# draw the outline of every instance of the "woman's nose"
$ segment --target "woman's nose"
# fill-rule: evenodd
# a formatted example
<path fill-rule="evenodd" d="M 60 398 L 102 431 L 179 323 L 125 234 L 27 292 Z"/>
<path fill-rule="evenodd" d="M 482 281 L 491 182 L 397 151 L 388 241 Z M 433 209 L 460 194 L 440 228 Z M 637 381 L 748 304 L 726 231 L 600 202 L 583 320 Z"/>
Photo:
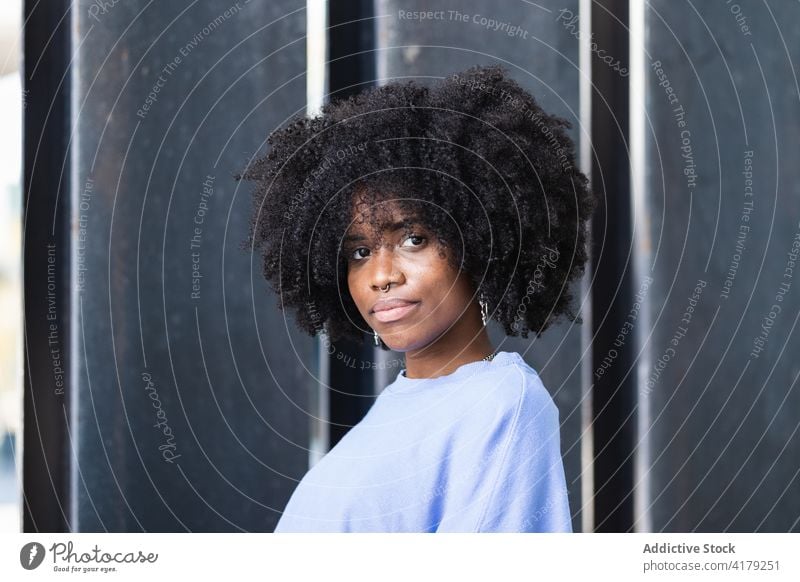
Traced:
<path fill-rule="evenodd" d="M 397 271 L 395 267 L 396 258 L 392 248 L 381 247 L 374 252 L 370 261 L 371 272 L 370 273 L 370 281 L 372 286 L 377 289 L 384 288 L 389 282 L 396 282 L 398 275 Z"/>

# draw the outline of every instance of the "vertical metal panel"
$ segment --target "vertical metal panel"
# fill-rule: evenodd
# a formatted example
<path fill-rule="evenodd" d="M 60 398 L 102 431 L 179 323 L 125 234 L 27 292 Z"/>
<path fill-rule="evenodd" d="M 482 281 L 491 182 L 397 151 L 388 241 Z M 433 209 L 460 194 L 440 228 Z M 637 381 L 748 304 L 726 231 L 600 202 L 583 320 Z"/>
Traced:
<path fill-rule="evenodd" d="M 308 400 L 315 386 L 318 366 L 314 341 L 297 333 L 263 280 L 259 257 L 240 247 L 247 235 L 251 203 L 249 185 L 233 180 L 250 156 L 263 148 L 268 132 L 305 104 L 305 13 L 302 1 L 256 2 L 217 0 L 212 2 L 128 3 L 77 2 L 72 11 L 71 100 L 70 215 L 57 214 L 56 220 L 71 227 L 68 243 L 72 280 L 61 289 L 68 296 L 72 325 L 69 399 L 71 403 L 70 528 L 82 531 L 240 531 L 271 531 L 295 484 L 308 467 Z"/>
<path fill-rule="evenodd" d="M 23 225 L 25 327 L 24 331 L 23 502 L 23 531 L 62 531 L 69 527 L 68 444 L 67 418 L 69 414 L 66 372 L 70 367 L 68 293 L 69 262 L 68 225 L 56 217 L 63 217 L 68 206 L 69 190 L 63 174 L 67 145 L 64 129 L 68 124 L 70 78 L 64 76 L 69 56 L 69 10 L 66 2 L 51 2 L 46 10 L 34 2 L 25 2 L 24 67 L 25 114 L 24 119 L 24 192 L 25 210 Z"/>
<path fill-rule="evenodd" d="M 800 146 L 797 140 L 800 119 L 796 62 L 800 62 L 800 8 L 796 3 L 718 2 L 680 5 L 658 0 L 644 12 L 647 56 L 645 60 L 646 97 L 638 106 L 647 108 L 645 185 L 641 252 L 645 254 L 654 281 L 646 301 L 653 329 L 643 342 L 650 363 L 640 366 L 640 405 L 648 407 L 650 464 L 646 469 L 650 492 L 645 507 L 655 531 L 798 531 L 800 524 L 798 411 L 800 404 L 797 328 L 800 298 L 792 250 L 800 241 Z"/>
<path fill-rule="evenodd" d="M 633 524 L 633 454 L 636 422 L 635 399 L 635 378 L 630 372 L 635 356 L 635 344 L 624 334 L 632 308 L 631 282 L 633 277 L 635 255 L 632 242 L 629 155 L 629 72 L 628 2 L 624 0 L 603 0 L 591 4 L 591 60 L 592 82 L 591 131 L 594 160 L 591 183 L 601 199 L 593 220 L 592 337 L 591 348 L 593 364 L 590 378 L 593 414 L 593 457 L 591 467 L 593 478 L 594 531 L 628 531 Z"/>
<path fill-rule="evenodd" d="M 422 83 L 460 71 L 476 64 L 503 64 L 521 85 L 532 92 L 546 111 L 566 118 L 574 124 L 569 134 L 577 144 L 588 136 L 581 132 L 579 99 L 579 58 L 577 37 L 557 19 L 564 9 L 578 16 L 578 0 L 563 2 L 515 2 L 486 4 L 478 1 L 461 2 L 440 0 L 434 2 L 378 0 L 376 9 L 378 77 L 382 82 L 404 77 L 416 78 Z M 561 412 L 562 430 L 562 449 L 575 531 L 581 531 L 583 501 L 581 497 L 581 353 L 581 326 L 565 324 L 555 326 L 537 340 L 505 337 L 500 329 L 490 325 L 490 334 L 493 344 L 503 350 L 520 352 L 541 375 Z M 494 31 L 480 24 L 482 16 L 517 27 L 526 34 L 511 36 L 501 30 Z M 400 17 L 400 11 L 444 11 L 444 19 L 423 21 Z"/>

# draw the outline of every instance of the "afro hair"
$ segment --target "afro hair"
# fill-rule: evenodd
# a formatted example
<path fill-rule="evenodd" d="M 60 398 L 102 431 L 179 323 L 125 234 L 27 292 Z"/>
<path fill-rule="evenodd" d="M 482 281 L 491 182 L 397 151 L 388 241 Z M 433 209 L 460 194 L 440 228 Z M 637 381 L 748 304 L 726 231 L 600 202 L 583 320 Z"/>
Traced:
<path fill-rule="evenodd" d="M 279 308 L 294 312 L 296 325 L 313 337 L 324 330 L 331 340 L 350 339 L 361 342 L 371 330 L 358 311 L 347 287 L 347 262 L 341 243 L 352 222 L 354 201 L 366 201 L 369 208 L 389 198 L 436 236 L 441 254 L 460 272 L 465 272 L 488 304 L 489 315 L 511 336 L 543 333 L 560 315 L 581 322 L 571 310 L 570 282 L 582 274 L 586 260 L 587 222 L 596 204 L 585 177 L 575 166 L 574 145 L 564 131 L 572 126 L 564 119 L 546 114 L 532 97 L 499 66 L 475 67 L 425 86 L 412 81 L 389 83 L 324 106 L 317 117 L 297 116 L 269 135 L 267 154 L 253 158 L 239 177 L 255 183 L 248 249 L 261 250 L 263 274 L 279 297 Z"/>

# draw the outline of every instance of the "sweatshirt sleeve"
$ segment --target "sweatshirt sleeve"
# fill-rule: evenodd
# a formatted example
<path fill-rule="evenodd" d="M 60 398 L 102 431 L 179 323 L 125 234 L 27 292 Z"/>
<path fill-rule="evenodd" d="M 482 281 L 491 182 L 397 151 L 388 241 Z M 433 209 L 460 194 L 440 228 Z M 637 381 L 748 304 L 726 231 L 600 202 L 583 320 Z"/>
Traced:
<path fill-rule="evenodd" d="M 560 446 L 559 411 L 537 375 L 529 378 L 518 405 L 497 456 L 496 467 L 486 475 L 490 480 L 488 497 L 478 521 L 476 532 L 572 532 L 571 518 Z"/>

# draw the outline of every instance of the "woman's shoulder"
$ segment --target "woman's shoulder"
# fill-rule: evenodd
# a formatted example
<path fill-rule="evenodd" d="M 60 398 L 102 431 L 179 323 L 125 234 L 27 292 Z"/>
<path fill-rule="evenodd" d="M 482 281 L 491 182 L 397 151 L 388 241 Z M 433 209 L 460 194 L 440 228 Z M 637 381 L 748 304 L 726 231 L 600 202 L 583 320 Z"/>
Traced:
<path fill-rule="evenodd" d="M 558 410 L 537 372 L 518 355 L 506 355 L 498 365 L 489 367 L 472 377 L 470 382 L 460 390 L 460 397 L 438 408 L 441 413 L 439 428 L 444 436 L 445 451 L 453 463 L 462 467 L 470 466 L 479 467 L 482 475 L 494 474 L 499 475 L 524 462 L 533 463 L 555 450 L 545 447 L 545 443 L 556 442 L 560 427 Z"/>
<path fill-rule="evenodd" d="M 520 413 L 529 413 L 544 409 L 555 410 L 555 404 L 550 394 L 536 370 L 526 362 L 518 352 L 500 352 L 504 355 L 502 365 L 487 370 L 488 374 L 487 380 L 491 382 L 494 388 L 495 400 L 500 404 L 513 409 L 519 409 Z"/>
<path fill-rule="evenodd" d="M 525 362 L 517 352 L 502 352 L 500 359 L 474 375 L 457 391 L 461 395 L 448 403 L 448 415 L 457 416 L 459 422 L 453 425 L 457 432 L 465 431 L 483 433 L 485 437 L 495 442 L 503 440 L 511 434 L 520 435 L 528 434 L 532 430 L 549 433 L 559 428 L 559 413 L 554 401 L 535 369 Z"/>
<path fill-rule="evenodd" d="M 439 425 L 444 422 L 454 428 L 467 424 L 472 426 L 477 422 L 486 426 L 510 425 L 516 417 L 526 418 L 535 417 L 543 420 L 546 416 L 552 419 L 553 413 L 557 413 L 554 402 L 535 369 L 527 363 L 517 351 L 498 351 L 492 361 L 475 362 L 464 365 L 449 375 L 431 380 L 409 379 L 401 376 L 386 389 L 373 408 L 375 419 L 370 418 L 367 422 L 385 422 L 387 417 L 413 417 L 419 420 L 430 417 L 432 423 Z"/>

